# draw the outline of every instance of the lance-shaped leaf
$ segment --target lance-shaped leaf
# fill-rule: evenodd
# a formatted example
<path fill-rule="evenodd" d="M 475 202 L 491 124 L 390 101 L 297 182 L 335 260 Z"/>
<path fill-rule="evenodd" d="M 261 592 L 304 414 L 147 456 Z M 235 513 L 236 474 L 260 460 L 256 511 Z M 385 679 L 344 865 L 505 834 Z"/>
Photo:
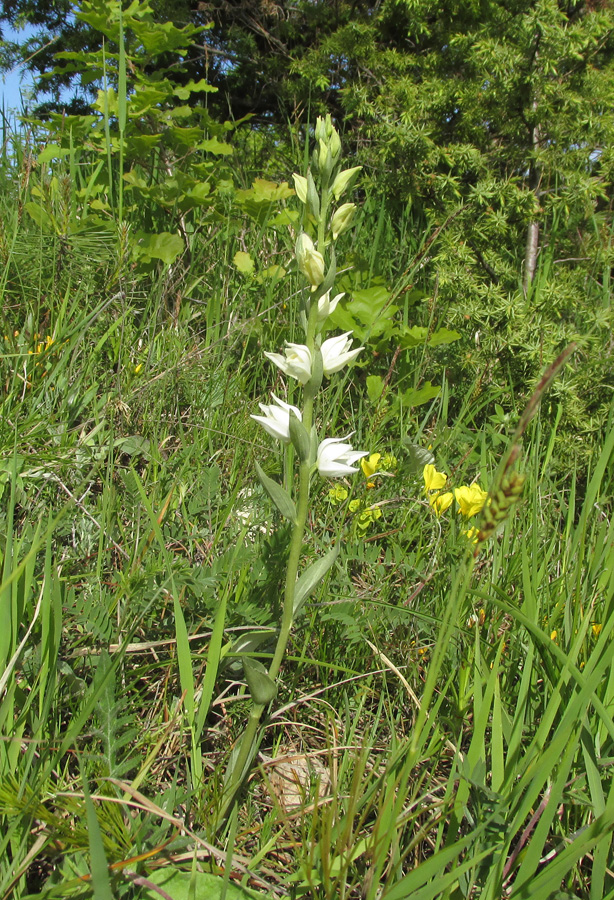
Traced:
<path fill-rule="evenodd" d="M 274 700 L 277 694 L 277 686 L 271 678 L 263 664 L 259 661 L 246 656 L 243 660 L 243 667 L 250 694 L 254 703 L 264 706 Z"/>
<path fill-rule="evenodd" d="M 295 616 L 299 613 L 307 599 L 335 562 L 339 553 L 339 544 L 336 544 L 333 548 L 304 571 L 296 583 L 293 608 Z"/>
<path fill-rule="evenodd" d="M 282 515 L 293 523 L 296 521 L 296 511 L 295 506 L 289 494 L 276 482 L 265 474 L 257 462 L 255 462 L 255 466 L 258 477 L 264 489 Z"/>

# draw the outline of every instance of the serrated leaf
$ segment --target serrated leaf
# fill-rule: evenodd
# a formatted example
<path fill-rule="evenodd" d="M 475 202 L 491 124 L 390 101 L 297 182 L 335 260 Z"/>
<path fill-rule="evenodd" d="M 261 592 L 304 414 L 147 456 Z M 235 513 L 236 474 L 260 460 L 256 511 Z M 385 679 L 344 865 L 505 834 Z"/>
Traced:
<path fill-rule="evenodd" d="M 413 327 L 404 326 L 401 331 L 400 344 L 402 350 L 411 349 L 424 344 L 428 334 L 428 329 L 421 326 L 411 326 Z"/>
<path fill-rule="evenodd" d="M 442 345 L 449 344 L 461 338 L 461 334 L 459 332 L 443 328 L 441 328 L 432 334 L 428 341 L 428 345 L 431 347 L 436 347 Z"/>
<path fill-rule="evenodd" d="M 340 545 L 336 544 L 332 549 L 305 570 L 296 582 L 293 607 L 295 616 L 299 613 L 302 607 L 315 588 L 323 579 L 336 560 L 339 554 Z"/>
<path fill-rule="evenodd" d="M 215 136 L 199 143 L 199 148 L 215 155 L 220 155 L 225 156 L 232 155 L 234 151 L 232 146 L 225 142 L 219 141 Z"/>
<path fill-rule="evenodd" d="M 264 706 L 274 700 L 277 694 L 277 686 L 271 678 L 263 664 L 259 661 L 247 656 L 243 657 L 243 667 L 245 676 L 252 700 L 257 704 Z"/>
<path fill-rule="evenodd" d="M 242 251 L 237 251 L 233 258 L 233 263 L 238 270 L 243 274 L 248 275 L 253 275 L 255 264 L 249 253 Z"/>
<path fill-rule="evenodd" d="M 289 494 L 276 482 L 265 474 L 257 462 L 255 464 L 257 475 L 265 491 L 281 514 L 286 518 L 293 523 L 296 521 L 296 508 Z"/>
<path fill-rule="evenodd" d="M 202 79 L 196 82 L 192 79 L 184 86 L 179 86 L 174 89 L 174 93 L 180 100 L 187 100 L 192 92 L 202 92 L 213 93 L 218 91 L 218 88 L 211 85 L 204 79 Z"/>
<path fill-rule="evenodd" d="M 384 386 L 384 379 L 380 376 L 371 375 L 367 377 L 366 382 L 367 395 L 371 403 L 376 403 L 380 398 L 383 392 Z"/>

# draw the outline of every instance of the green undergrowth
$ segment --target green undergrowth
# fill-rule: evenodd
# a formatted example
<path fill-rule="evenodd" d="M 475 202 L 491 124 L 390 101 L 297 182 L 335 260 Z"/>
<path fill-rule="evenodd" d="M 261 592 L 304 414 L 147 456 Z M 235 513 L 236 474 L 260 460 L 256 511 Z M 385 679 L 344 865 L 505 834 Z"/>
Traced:
<path fill-rule="evenodd" d="M 206 210 L 180 201 L 185 184 L 160 216 L 163 194 L 131 177 L 141 199 L 118 210 L 117 161 L 77 159 L 68 134 L 65 153 L 35 163 L 19 141 L 3 160 L 0 393 L 0 662 L 0 889 L 2 897 L 178 897 L 409 898 L 614 898 L 611 839 L 614 822 L 614 680 L 610 663 L 614 617 L 614 409 L 603 355 L 594 355 L 607 294 L 588 291 L 578 319 L 529 342 L 534 313 L 552 302 L 537 278 L 530 298 L 516 297 L 503 324 L 494 305 L 442 306 L 420 264 L 429 236 L 418 237 L 409 211 L 396 219 L 381 201 L 366 197 L 354 234 L 339 239 L 351 262 L 339 279 L 346 296 L 333 316 L 334 327 L 352 331 L 366 349 L 356 365 L 325 389 L 322 415 L 338 436 L 356 427 L 355 443 L 387 462 L 347 483 L 321 482 L 310 515 L 306 553 L 314 559 L 340 538 L 344 551 L 297 621 L 277 696 L 264 722 L 264 738 L 234 821 L 220 823 L 224 771 L 250 708 L 241 659 L 271 660 L 288 536 L 270 526 L 277 514 L 254 476 L 254 459 L 273 477 L 281 474 L 279 455 L 249 416 L 277 384 L 260 351 L 299 331 L 289 299 L 301 286 L 290 260 L 296 216 L 288 172 L 269 182 L 237 164 L 231 188 L 213 165 L 216 199 Z M 448 476 L 446 491 L 476 482 L 490 490 L 539 376 L 572 337 L 578 343 L 524 432 L 518 470 L 526 475 L 524 491 L 495 535 L 475 546 L 466 532 L 481 522 L 450 507 L 439 516 L 425 491 L 423 468 L 429 462 Z M 178 243 L 158 242 L 167 214 Z M 98 220 L 79 226 L 95 196 Z M 594 405 L 593 419 L 575 401 Z"/>

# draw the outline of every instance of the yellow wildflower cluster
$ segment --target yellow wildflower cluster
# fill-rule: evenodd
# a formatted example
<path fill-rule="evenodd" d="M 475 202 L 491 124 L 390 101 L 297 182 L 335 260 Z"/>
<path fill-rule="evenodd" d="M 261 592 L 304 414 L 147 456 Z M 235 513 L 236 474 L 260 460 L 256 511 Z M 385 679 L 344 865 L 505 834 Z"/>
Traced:
<path fill-rule="evenodd" d="M 443 490 L 446 486 L 449 477 L 444 473 L 437 471 L 434 465 L 429 464 L 424 467 L 423 476 L 425 487 L 424 491 L 430 505 L 439 517 L 448 510 L 455 500 L 459 511 L 467 519 L 477 515 L 483 508 L 487 501 L 488 493 L 479 484 L 463 485 L 453 490 Z M 474 526 L 463 532 L 472 540 L 476 539 L 478 531 Z"/>
<path fill-rule="evenodd" d="M 391 475 L 398 466 L 398 461 L 394 455 L 388 454 L 372 453 L 368 457 L 360 460 L 361 469 L 366 479 L 365 487 L 370 490 L 376 487 L 375 479 L 379 475 Z M 372 524 L 382 517 L 382 510 L 376 505 L 369 505 L 363 499 L 357 498 L 350 501 L 348 505 L 348 510 L 354 517 L 353 527 L 358 535 L 363 536 Z M 336 484 L 328 490 L 328 499 L 334 505 L 340 504 L 347 500 L 349 494 L 348 489 L 341 484 Z"/>

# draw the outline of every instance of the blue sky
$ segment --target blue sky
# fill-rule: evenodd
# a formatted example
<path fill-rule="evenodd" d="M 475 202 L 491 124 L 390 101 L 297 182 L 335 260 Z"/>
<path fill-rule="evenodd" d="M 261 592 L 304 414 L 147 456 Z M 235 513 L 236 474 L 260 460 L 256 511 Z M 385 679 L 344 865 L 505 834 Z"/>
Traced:
<path fill-rule="evenodd" d="M 0 102 L 6 112 L 12 109 L 20 113 L 22 106 L 20 92 L 27 93 L 32 84 L 32 80 L 28 73 L 24 72 L 23 67 L 19 67 L 0 74 Z M 4 40 L 23 41 L 36 32 L 36 28 L 27 28 L 17 32 L 3 22 L 2 28 Z"/>

